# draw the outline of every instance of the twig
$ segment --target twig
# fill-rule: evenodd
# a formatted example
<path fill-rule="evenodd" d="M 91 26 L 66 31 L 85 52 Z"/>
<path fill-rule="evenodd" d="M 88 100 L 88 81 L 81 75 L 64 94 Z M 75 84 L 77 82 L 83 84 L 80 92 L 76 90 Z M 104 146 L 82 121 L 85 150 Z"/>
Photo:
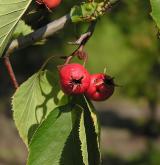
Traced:
<path fill-rule="evenodd" d="M 84 39 L 90 36 L 91 34 L 90 30 L 89 32 L 87 32 L 83 34 L 79 37 L 79 39 L 74 42 L 68 42 L 68 44 L 75 45 L 80 45 Z"/>
<path fill-rule="evenodd" d="M 8 73 L 15 88 L 16 90 L 18 87 L 19 86 L 14 73 L 13 69 L 8 56 L 7 56 L 5 57 L 4 58 L 4 63 L 7 69 Z"/>
<path fill-rule="evenodd" d="M 31 33 L 25 36 L 19 38 L 12 41 L 8 48 L 6 52 L 7 55 L 11 55 L 15 50 L 27 47 L 27 46 L 31 45 L 40 40 L 43 39 L 47 38 L 51 36 L 57 32 L 57 31 L 61 30 L 70 19 L 69 13 L 68 15 L 66 15 L 48 24 L 43 27 L 42 27 L 34 32 Z M 4 56 L 6 56 L 5 54 Z"/>
<path fill-rule="evenodd" d="M 74 42 L 69 42 L 69 44 L 75 45 L 79 45 L 77 49 L 66 59 L 64 64 L 68 64 L 72 59 L 74 56 L 78 56 L 79 58 L 84 60 L 84 66 L 86 62 L 88 57 L 87 58 L 87 54 L 84 50 L 84 47 L 85 45 L 88 41 L 92 35 L 95 29 L 95 28 L 97 21 L 93 21 L 93 23 L 92 21 L 86 33 L 82 34 L 79 38 L 79 39 Z M 114 5 L 121 0 L 106 0 L 106 2 L 104 4 L 104 8 L 102 12 L 106 12 Z"/>
<path fill-rule="evenodd" d="M 85 45 L 92 35 L 95 29 L 95 28 L 97 21 L 93 21 L 95 22 L 91 22 L 89 27 L 86 33 L 82 34 L 79 38 L 79 39 L 74 42 L 69 42 L 69 44 L 79 45 L 77 49 L 66 59 L 64 64 L 68 64 L 72 59 L 74 56 L 78 56 L 80 60 L 81 59 L 85 60 L 84 61 L 84 65 L 85 64 L 87 59 L 87 55 L 85 51 L 84 52 L 84 47 Z"/>

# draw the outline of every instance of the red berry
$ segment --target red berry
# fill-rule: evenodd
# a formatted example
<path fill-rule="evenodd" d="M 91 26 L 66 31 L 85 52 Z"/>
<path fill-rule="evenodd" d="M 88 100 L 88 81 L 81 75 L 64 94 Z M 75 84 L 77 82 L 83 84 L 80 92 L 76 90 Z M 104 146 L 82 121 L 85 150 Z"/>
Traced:
<path fill-rule="evenodd" d="M 48 9 L 52 9 L 58 7 L 60 5 L 61 1 L 62 0 L 36 0 L 36 2 L 40 4 L 44 4 Z"/>
<path fill-rule="evenodd" d="M 87 91 L 85 92 L 86 96 L 92 100 L 97 101 L 103 101 L 110 97 L 113 94 L 114 90 L 114 85 L 115 87 L 114 83 L 113 78 L 102 73 L 98 73 L 100 74 L 94 74 L 90 76 L 91 80 L 90 81 L 90 85 Z"/>
<path fill-rule="evenodd" d="M 61 87 L 64 93 L 69 94 L 82 94 L 88 89 L 90 82 L 90 75 L 86 69 L 81 65 L 76 63 L 71 63 L 73 64 L 68 64 L 61 67 L 59 73 L 60 77 L 60 81 Z"/>

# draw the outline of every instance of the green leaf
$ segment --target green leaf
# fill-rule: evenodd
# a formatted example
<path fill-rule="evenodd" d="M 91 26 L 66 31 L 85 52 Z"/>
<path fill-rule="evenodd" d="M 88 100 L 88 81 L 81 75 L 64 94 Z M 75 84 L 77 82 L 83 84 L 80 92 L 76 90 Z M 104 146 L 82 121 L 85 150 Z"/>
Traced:
<path fill-rule="evenodd" d="M 159 29 L 160 29 L 160 0 L 150 0 L 152 9 L 151 15 L 154 20 L 156 23 Z"/>
<path fill-rule="evenodd" d="M 93 2 L 91 3 L 84 3 L 79 6 L 77 6 L 77 5 L 72 8 L 70 14 L 70 15 L 72 22 L 77 23 L 75 22 L 79 22 L 92 21 L 96 19 L 94 16 L 93 16 L 96 11 L 98 4 L 99 3 Z"/>
<path fill-rule="evenodd" d="M 72 22 L 79 22 L 83 21 L 83 17 L 81 16 L 83 16 L 81 8 L 78 6 L 74 6 L 71 10 L 70 15 Z"/>
<path fill-rule="evenodd" d="M 0 57 L 1 57 L 6 47 L 12 36 L 12 34 L 17 24 L 21 18 L 22 16 L 28 8 L 32 0 L 0 0 Z"/>
<path fill-rule="evenodd" d="M 63 104 L 60 99 L 64 97 L 62 92 L 59 92 L 59 88 L 58 83 L 55 77 L 52 77 L 52 74 L 48 71 L 42 71 L 40 72 L 35 74 L 31 77 L 19 87 L 15 94 L 14 94 L 12 102 L 13 107 L 13 115 L 15 122 L 17 128 L 21 137 L 27 146 L 33 134 L 38 126 L 46 117 L 49 113 L 51 111 L 60 104 L 63 105 Z M 64 98 L 63 101 L 64 99 L 66 103 L 66 101 Z"/>
<path fill-rule="evenodd" d="M 80 118 L 82 110 L 76 107 L 72 109 L 71 105 L 68 105 L 64 106 L 58 107 L 49 114 L 46 120 L 43 122 L 34 135 L 29 147 L 28 165 L 44 165 L 42 164 L 49 165 L 83 165 L 82 158 L 80 150 L 80 141 L 78 138 L 78 130 Z"/>
<path fill-rule="evenodd" d="M 25 24 L 26 23 L 22 20 L 20 20 L 17 25 L 15 30 L 13 34 L 13 37 L 16 38 L 20 36 L 23 36 L 28 34 L 34 31 L 32 29 L 29 25 Z"/>
<path fill-rule="evenodd" d="M 92 107 L 91 107 L 89 103 L 86 99 L 83 101 L 86 101 L 87 106 L 84 112 L 85 112 L 85 125 L 87 137 L 88 152 L 89 164 L 95 165 L 99 165 L 101 164 L 101 160 L 100 145 L 100 139 L 99 134 L 100 136 L 99 128 L 98 124 L 97 115 L 94 111 Z"/>
<path fill-rule="evenodd" d="M 63 149 L 63 151 L 61 155 L 60 165 L 84 165 L 82 155 L 81 146 L 81 142 L 79 136 L 80 120 L 82 112 L 83 114 L 83 109 L 78 106 L 72 106 L 72 113 L 71 111 L 72 117 L 72 130 L 69 136 Z"/>
<path fill-rule="evenodd" d="M 80 116 L 80 121 L 79 132 L 79 136 L 81 144 L 81 148 L 82 154 L 83 162 L 85 165 L 89 165 L 88 159 L 88 155 L 87 140 L 85 126 L 84 116 L 84 112 L 83 110 Z"/>
<path fill-rule="evenodd" d="M 95 109 L 91 101 L 84 96 L 84 98 L 86 102 L 88 108 L 91 114 L 91 117 L 94 124 L 96 135 L 97 133 L 97 142 L 99 146 L 99 151 L 100 151 L 100 145 L 99 145 L 100 143 L 100 125 L 96 110 Z"/>
<path fill-rule="evenodd" d="M 85 131 L 87 142 L 88 158 L 89 164 L 96 165 L 97 165 L 101 164 L 101 160 L 100 145 L 100 128 L 97 115 L 93 105 L 92 104 L 85 96 L 77 96 L 79 97 L 75 98 L 74 103 L 77 104 L 85 110 L 83 110 L 84 114 L 84 121 Z M 85 159 L 86 161 L 86 159 L 83 155 L 83 159 Z M 86 155 L 85 151 L 84 152 Z"/>

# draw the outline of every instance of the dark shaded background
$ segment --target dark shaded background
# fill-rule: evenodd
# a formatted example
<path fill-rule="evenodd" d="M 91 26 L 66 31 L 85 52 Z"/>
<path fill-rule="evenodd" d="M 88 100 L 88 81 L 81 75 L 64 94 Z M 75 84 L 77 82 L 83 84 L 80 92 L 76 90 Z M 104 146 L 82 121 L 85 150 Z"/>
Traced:
<path fill-rule="evenodd" d="M 160 42 L 156 36 L 157 30 L 155 25 L 150 16 L 150 7 L 149 0 L 144 1 L 136 0 L 129 1 L 123 0 L 118 4 L 105 16 L 99 20 L 94 34 L 86 46 L 86 50 L 89 56 L 87 67 L 91 73 L 102 72 L 105 66 L 107 69 L 107 73 L 115 77 L 116 83 L 122 86 L 117 87 L 114 96 L 105 102 L 99 103 L 94 103 L 98 111 L 102 127 L 102 140 L 103 165 L 156 165 L 160 164 L 160 107 L 159 103 L 160 89 Z M 35 45 L 16 52 L 10 57 L 18 80 L 21 83 L 38 70 L 44 61 L 44 60 L 53 55 L 57 56 L 64 55 L 68 55 L 76 48 L 66 43 L 72 41 L 83 32 L 85 32 L 87 25 L 83 24 L 76 25 L 70 24 L 55 35 L 43 45 Z M 14 90 L 1 59 L 0 64 L 0 165 L 18 165 L 25 164 L 27 151 L 16 130 L 12 119 L 12 115 L 10 103 Z M 69 11 L 73 4 L 72 2 L 63 2 L 61 6 L 52 13 L 45 12 L 38 14 L 39 19 L 35 20 L 33 27 L 36 28 L 63 15 Z M 53 63 L 50 63 L 49 68 L 52 69 L 54 65 L 64 62 L 61 60 L 57 60 Z M 79 3 L 79 0 L 73 3 Z"/>

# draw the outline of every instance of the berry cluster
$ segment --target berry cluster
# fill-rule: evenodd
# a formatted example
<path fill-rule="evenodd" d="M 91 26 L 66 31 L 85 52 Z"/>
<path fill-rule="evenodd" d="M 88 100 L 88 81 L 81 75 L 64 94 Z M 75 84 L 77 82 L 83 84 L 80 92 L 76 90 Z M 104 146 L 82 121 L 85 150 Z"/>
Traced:
<path fill-rule="evenodd" d="M 81 65 L 76 63 L 71 63 L 73 64 L 68 64 L 61 66 L 59 70 L 60 80 L 60 84 L 63 91 L 65 93 L 69 95 L 73 95 L 84 94 L 90 99 L 96 101 L 103 101 L 110 97 L 113 94 L 115 85 L 113 80 L 114 79 L 110 77 L 103 73 L 101 73 L 90 75 L 86 69 Z"/>

